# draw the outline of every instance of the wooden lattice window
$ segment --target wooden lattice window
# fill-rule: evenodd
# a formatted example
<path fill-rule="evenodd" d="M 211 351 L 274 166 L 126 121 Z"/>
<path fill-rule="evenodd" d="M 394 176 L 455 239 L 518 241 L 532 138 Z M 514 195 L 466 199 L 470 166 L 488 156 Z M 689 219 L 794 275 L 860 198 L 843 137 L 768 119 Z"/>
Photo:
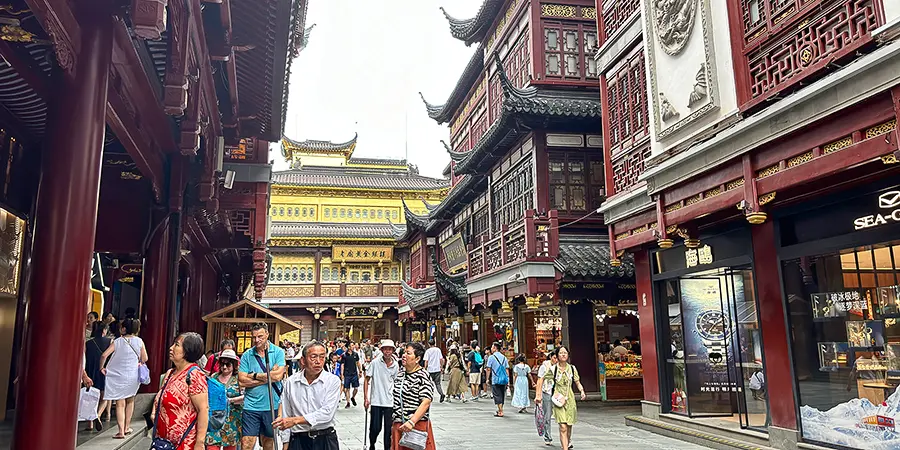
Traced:
<path fill-rule="evenodd" d="M 636 184 L 640 175 L 644 171 L 645 165 L 645 160 L 650 157 L 650 147 L 648 146 L 642 148 L 636 149 L 623 156 L 617 158 L 613 160 L 612 168 L 613 174 L 613 194 L 622 192 Z"/>
<path fill-rule="evenodd" d="M 518 166 L 508 171 L 498 180 L 493 182 L 491 193 L 494 214 L 493 227 L 496 232 L 503 225 L 517 224 L 523 219 L 525 210 L 533 208 L 534 204 L 534 198 L 533 191 L 534 187 L 531 158 L 523 158 Z"/>
<path fill-rule="evenodd" d="M 601 44 L 618 31 L 631 15 L 640 9 L 640 0 L 613 0 L 611 1 L 606 1 L 607 5 L 603 7 L 601 18 L 602 22 L 602 29 Z"/>
<path fill-rule="evenodd" d="M 552 152 L 549 156 L 549 183 L 550 207 L 559 211 L 562 215 L 583 213 L 590 208 L 597 208 L 602 200 L 604 189 L 603 163 L 599 156 L 589 157 L 582 152 Z"/>
<path fill-rule="evenodd" d="M 729 7 L 741 13 L 730 15 L 732 32 L 743 37 L 733 41 L 735 55 L 740 55 L 742 64 L 737 75 L 738 99 L 742 109 L 746 110 L 782 92 L 799 87 L 798 83 L 811 77 L 818 77 L 844 66 L 842 62 L 855 58 L 857 51 L 872 42 L 871 31 L 884 23 L 882 0 L 731 0 Z"/>
<path fill-rule="evenodd" d="M 629 56 L 628 60 L 607 78 L 607 102 L 606 109 L 609 120 L 609 128 L 607 132 L 610 142 L 610 153 L 612 154 L 621 147 L 629 147 L 637 140 L 646 136 L 649 131 L 646 78 L 644 67 L 645 63 L 643 51 L 639 50 Z"/>
<path fill-rule="evenodd" d="M 593 50 L 597 44 L 596 28 L 587 24 L 549 21 L 545 21 L 543 30 L 544 42 L 544 76 L 548 79 L 560 79 L 576 81 L 586 81 L 596 77 L 596 65 L 589 64 L 588 60 L 593 58 Z"/>

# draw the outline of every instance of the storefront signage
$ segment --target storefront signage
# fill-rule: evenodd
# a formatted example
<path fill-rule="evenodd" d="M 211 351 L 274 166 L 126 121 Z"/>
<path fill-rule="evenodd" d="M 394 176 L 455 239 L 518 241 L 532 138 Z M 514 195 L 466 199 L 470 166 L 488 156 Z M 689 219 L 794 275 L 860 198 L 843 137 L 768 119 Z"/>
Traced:
<path fill-rule="evenodd" d="M 332 262 L 387 262 L 392 260 L 393 254 L 393 246 L 343 245 L 334 245 L 332 248 Z"/>
<path fill-rule="evenodd" d="M 461 269 L 466 269 L 468 261 L 466 248 L 462 236 L 458 233 L 456 233 L 447 240 L 441 243 L 441 245 L 450 272 L 455 272 Z"/>
<path fill-rule="evenodd" d="M 694 249 L 687 249 L 685 253 L 686 265 L 688 268 L 697 266 L 699 264 L 711 264 L 713 260 L 712 248 L 708 245 L 702 245 L 704 246 Z"/>
<path fill-rule="evenodd" d="M 900 222 L 900 191 L 889 191 L 882 194 L 878 197 L 878 207 L 882 209 L 887 209 L 892 211 L 883 213 L 878 213 L 857 218 L 854 221 L 854 230 L 859 230 L 871 228 L 887 224 L 893 222 Z"/>

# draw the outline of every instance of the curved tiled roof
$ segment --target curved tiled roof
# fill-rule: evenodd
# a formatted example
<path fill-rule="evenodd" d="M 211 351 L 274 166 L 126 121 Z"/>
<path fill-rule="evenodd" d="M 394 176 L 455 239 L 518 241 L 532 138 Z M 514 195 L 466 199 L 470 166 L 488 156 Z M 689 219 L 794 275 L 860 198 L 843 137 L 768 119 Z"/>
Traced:
<path fill-rule="evenodd" d="M 547 119 L 561 119 L 571 123 L 576 121 L 593 122 L 600 118 L 602 109 L 598 96 L 590 92 L 575 92 L 543 91 L 533 86 L 517 88 L 508 77 L 497 53 L 493 55 L 497 67 L 503 98 L 501 102 L 500 116 L 488 129 L 475 145 L 455 167 L 455 174 L 473 174 L 480 168 L 491 167 L 495 159 L 504 154 L 509 145 L 513 144 L 524 131 L 523 127 L 518 126 L 521 118 L 537 118 L 543 121 Z"/>
<path fill-rule="evenodd" d="M 479 42 L 483 40 L 487 34 L 494 19 L 506 0 L 484 0 L 481 6 L 474 17 L 469 19 L 458 19 L 451 16 L 445 11 L 443 7 L 440 8 L 446 19 L 448 20 L 451 32 L 454 38 L 464 41 L 466 45 L 470 45 L 475 42 Z"/>
<path fill-rule="evenodd" d="M 373 158 L 357 157 L 352 157 L 348 160 L 348 164 L 371 165 L 394 166 L 407 167 L 408 163 L 406 159 Z"/>
<path fill-rule="evenodd" d="M 313 153 L 325 153 L 336 154 L 334 153 L 344 154 L 348 156 L 352 154 L 355 148 L 359 134 L 357 132 L 351 140 L 344 142 L 336 143 L 331 141 L 317 140 L 312 140 L 296 141 L 284 136 L 282 139 L 282 151 L 284 158 L 290 158 L 291 152 L 295 151 Z"/>
<path fill-rule="evenodd" d="M 410 210 L 407 204 L 404 199 L 401 199 L 404 208 L 404 212 L 407 225 L 407 229 L 411 226 L 418 228 L 423 229 L 427 227 L 430 219 L 429 215 L 420 215 L 415 213 Z"/>
<path fill-rule="evenodd" d="M 616 268 L 610 264 L 611 256 L 608 242 L 584 236 L 577 241 L 569 241 L 561 237 L 559 247 L 559 255 L 554 264 L 562 272 L 567 275 L 579 277 L 598 277 L 621 278 L 634 276 L 634 260 L 628 253 L 621 258 L 622 265 Z"/>
<path fill-rule="evenodd" d="M 277 172 L 273 173 L 273 184 L 309 187 L 322 187 L 355 188 L 408 191 L 436 191 L 449 188 L 451 182 L 446 179 L 439 179 L 427 177 L 407 171 L 367 169 L 347 167 L 311 167 Z"/>
<path fill-rule="evenodd" d="M 300 237 L 323 238 L 337 238 L 354 239 L 361 238 L 384 239 L 394 239 L 394 225 L 388 224 L 354 224 L 310 222 L 300 223 L 272 222 L 271 227 L 271 237 Z"/>
<path fill-rule="evenodd" d="M 465 159 L 469 152 L 458 152 L 453 150 L 444 140 L 439 141 L 442 143 L 445 149 L 449 155 L 452 161 L 457 163 Z"/>
<path fill-rule="evenodd" d="M 415 310 L 416 308 L 432 302 L 437 301 L 438 297 L 437 288 L 436 284 L 432 284 L 423 288 L 415 288 L 403 281 L 401 286 L 402 288 L 402 294 L 408 305 Z"/>
<path fill-rule="evenodd" d="M 484 68 L 484 46 L 479 46 L 473 54 L 453 90 L 447 100 L 443 105 L 434 105 L 425 100 L 424 96 L 420 91 L 419 93 L 426 108 L 429 117 L 441 124 L 447 123 L 452 119 L 453 115 L 465 99 L 472 86 L 476 83 Z"/>

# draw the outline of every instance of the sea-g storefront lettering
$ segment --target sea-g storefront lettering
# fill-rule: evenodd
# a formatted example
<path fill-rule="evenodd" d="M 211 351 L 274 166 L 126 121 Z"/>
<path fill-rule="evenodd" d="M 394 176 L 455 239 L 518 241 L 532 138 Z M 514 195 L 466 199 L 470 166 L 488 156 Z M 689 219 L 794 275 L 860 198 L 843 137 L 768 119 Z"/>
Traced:
<path fill-rule="evenodd" d="M 900 191 L 889 191 L 882 194 L 878 197 L 878 205 L 883 211 L 870 215 L 859 217 L 854 220 L 854 230 L 859 230 L 871 228 L 894 222 L 900 222 Z"/>

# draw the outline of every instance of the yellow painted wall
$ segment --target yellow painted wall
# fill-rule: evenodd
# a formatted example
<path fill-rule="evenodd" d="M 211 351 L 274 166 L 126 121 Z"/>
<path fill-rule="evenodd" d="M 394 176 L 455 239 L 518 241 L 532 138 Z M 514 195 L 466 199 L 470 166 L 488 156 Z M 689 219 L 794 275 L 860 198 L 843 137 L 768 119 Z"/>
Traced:
<path fill-rule="evenodd" d="M 335 197 L 294 196 L 279 194 L 272 194 L 270 213 L 273 221 L 284 222 L 326 222 L 349 223 L 387 223 L 388 219 L 385 214 L 390 213 L 390 220 L 394 223 L 405 223 L 401 199 L 381 198 L 349 197 Z M 410 210 L 417 214 L 427 214 L 427 209 L 419 199 L 412 199 L 407 201 Z M 353 217 L 348 216 L 349 211 L 353 211 Z M 410 193 L 410 197 L 415 197 L 415 193 Z M 373 220 L 372 216 L 373 210 L 376 214 Z M 325 208 L 329 209 L 326 216 Z M 337 217 L 333 216 L 337 211 Z M 383 214 L 378 215 L 379 211 Z"/>

